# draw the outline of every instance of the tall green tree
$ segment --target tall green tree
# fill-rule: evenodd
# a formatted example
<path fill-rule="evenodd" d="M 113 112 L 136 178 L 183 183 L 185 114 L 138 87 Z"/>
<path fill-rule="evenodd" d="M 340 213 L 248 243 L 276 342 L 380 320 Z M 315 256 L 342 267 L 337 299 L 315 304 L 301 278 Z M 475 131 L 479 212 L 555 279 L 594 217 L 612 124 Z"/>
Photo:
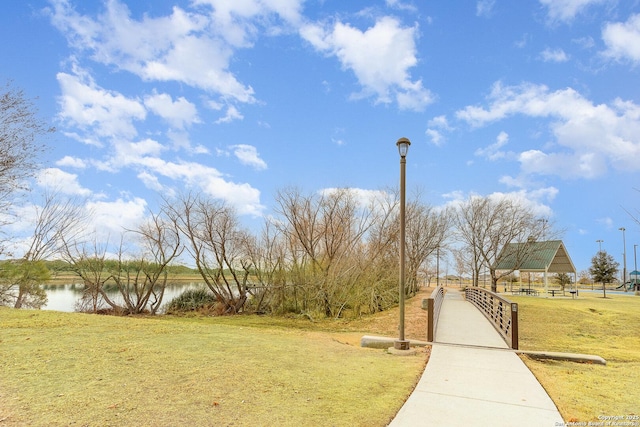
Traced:
<path fill-rule="evenodd" d="M 591 267 L 588 269 L 594 282 L 602 283 L 603 287 L 603 294 L 606 298 L 606 284 L 614 281 L 618 272 L 619 263 L 609 254 L 605 251 L 600 251 L 591 259 Z"/>

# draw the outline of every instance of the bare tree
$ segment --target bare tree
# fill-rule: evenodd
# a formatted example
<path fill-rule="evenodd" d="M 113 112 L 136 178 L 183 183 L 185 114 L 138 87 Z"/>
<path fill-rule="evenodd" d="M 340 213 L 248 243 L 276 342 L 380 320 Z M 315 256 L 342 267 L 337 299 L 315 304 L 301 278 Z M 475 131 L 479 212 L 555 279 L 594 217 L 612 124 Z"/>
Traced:
<path fill-rule="evenodd" d="M 124 306 L 122 311 L 127 314 L 137 314 L 147 311 L 155 315 L 161 306 L 164 294 L 169 278 L 168 267 L 182 252 L 184 248 L 181 243 L 180 233 L 173 220 L 156 214 L 151 213 L 149 220 L 136 229 L 127 231 L 137 235 L 140 248 L 140 253 L 132 259 L 124 251 L 121 244 L 117 261 L 111 275 L 122 296 Z"/>
<path fill-rule="evenodd" d="M 49 127 L 37 117 L 35 108 L 31 100 L 26 99 L 23 91 L 13 87 L 8 82 L 0 96 L 0 215 L 0 233 L 2 230 L 2 226 L 7 224 L 8 220 L 7 212 L 12 203 L 12 197 L 17 191 L 26 189 L 25 180 L 38 169 L 38 155 L 44 151 L 45 146 L 37 141 L 45 134 L 55 131 L 54 127 Z M 1 254 L 4 247 L 0 247 Z"/>
<path fill-rule="evenodd" d="M 455 219 L 457 236 L 465 244 L 473 256 L 475 277 L 474 286 L 478 286 L 478 277 L 483 264 L 488 267 L 491 278 L 491 289 L 496 293 L 498 280 L 518 269 L 520 264 L 531 251 L 531 247 L 528 243 L 537 241 L 545 233 L 550 232 L 546 229 L 546 222 L 541 221 L 528 209 L 521 204 L 506 197 L 495 199 L 487 197 L 472 196 L 459 207 Z M 502 270 L 498 272 L 495 267 L 504 256 L 510 256 L 515 262 L 512 270 Z M 518 253 L 504 253 L 503 248 L 510 243 L 521 243 L 513 246 Z"/>
<path fill-rule="evenodd" d="M 126 230 L 123 234 L 115 257 L 108 258 L 107 253 L 108 243 L 99 244 L 95 236 L 91 242 L 77 239 L 63 240 L 61 253 L 64 260 L 70 264 L 74 272 L 83 280 L 85 287 L 83 297 L 77 310 L 98 313 L 102 308 L 108 308 L 117 314 L 157 313 L 162 303 L 165 289 L 169 281 L 168 267 L 182 253 L 183 249 L 178 229 L 170 219 L 160 214 L 152 214 L 147 221 L 134 230 Z M 139 251 L 135 254 L 125 249 L 124 241 L 136 242 Z M 118 299 L 110 295 L 109 286 L 119 294 Z M 136 237 L 128 239 L 129 235 Z"/>
<path fill-rule="evenodd" d="M 213 293 L 225 314 L 233 314 L 242 312 L 249 296 L 248 285 L 251 263 L 246 250 L 248 233 L 240 228 L 236 212 L 222 203 L 191 194 L 185 194 L 172 201 L 166 199 L 163 210 L 180 232 L 186 236 L 187 244 L 186 248 L 195 261 L 197 268 L 205 283 Z"/>
<path fill-rule="evenodd" d="M 450 221 L 451 213 L 447 210 L 437 210 L 414 199 L 407 207 L 406 234 L 406 247 L 408 279 L 406 286 L 407 291 L 410 295 L 414 294 L 418 291 L 417 282 L 417 277 L 419 269 L 426 261 L 429 256 L 440 248 L 444 248 Z"/>
<path fill-rule="evenodd" d="M 463 249 L 457 248 L 459 249 L 453 249 L 452 252 L 454 258 L 455 268 L 457 274 L 459 278 L 460 284 L 461 286 L 464 273 L 468 272 L 468 268 L 472 265 L 471 261 L 468 255 L 468 252 Z"/>
<path fill-rule="evenodd" d="M 354 191 L 344 188 L 304 196 L 298 189 L 290 188 L 279 192 L 276 201 L 278 205 L 277 212 L 281 218 L 276 224 L 288 243 L 293 285 L 303 293 L 303 310 L 310 308 L 318 309 L 326 317 L 339 317 L 347 307 L 357 310 L 362 296 L 360 285 L 365 269 L 364 264 L 367 258 L 364 254 L 365 240 L 369 233 L 379 214 L 373 202 L 363 204 Z"/>
<path fill-rule="evenodd" d="M 258 313 L 266 310 L 273 311 L 286 312 L 288 279 L 289 274 L 287 266 L 286 243 L 282 235 L 273 224 L 272 221 L 267 220 L 258 237 L 247 236 L 246 245 L 247 254 L 251 264 L 252 274 L 256 282 L 247 288 L 253 299 L 253 307 Z M 293 303 L 291 309 L 298 311 L 296 291 L 293 287 Z"/>
<path fill-rule="evenodd" d="M 34 205 L 35 213 L 33 221 L 33 231 L 27 241 L 27 249 L 21 259 L 13 261 L 14 268 L 10 269 L 13 282 L 6 280 L 1 292 L 4 294 L 3 300 L 12 299 L 14 308 L 28 307 L 39 308 L 46 303 L 46 293 L 41 289 L 41 285 L 47 281 L 50 275 L 43 273 L 42 261 L 58 253 L 63 243 L 63 237 L 70 239 L 75 237 L 81 230 L 87 216 L 82 206 L 73 199 L 65 199 L 59 192 L 45 192 L 42 205 Z"/>
<path fill-rule="evenodd" d="M 45 191 L 42 205 L 35 205 L 36 217 L 34 230 L 29 247 L 24 256 L 28 260 L 44 260 L 53 256 L 61 250 L 64 240 L 69 241 L 75 240 L 83 233 L 90 216 L 80 201 L 74 198 L 65 198 L 59 190 Z"/>
<path fill-rule="evenodd" d="M 109 297 L 105 290 L 105 284 L 111 279 L 112 275 L 108 268 L 107 249 L 108 243 L 100 244 L 94 235 L 92 242 L 70 239 L 72 240 L 63 239 L 63 244 L 61 252 L 62 257 L 71 267 L 75 274 L 83 280 L 84 286 L 83 296 L 76 308 L 77 311 L 85 311 L 96 313 L 103 307 L 103 303 L 111 307 L 118 307 L 118 304 Z"/>

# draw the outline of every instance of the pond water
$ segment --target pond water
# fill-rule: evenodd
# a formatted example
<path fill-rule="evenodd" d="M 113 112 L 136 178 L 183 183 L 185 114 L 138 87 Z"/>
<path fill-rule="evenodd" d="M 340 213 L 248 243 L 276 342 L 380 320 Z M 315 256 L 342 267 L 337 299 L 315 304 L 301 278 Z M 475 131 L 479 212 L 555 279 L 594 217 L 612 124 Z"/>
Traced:
<path fill-rule="evenodd" d="M 81 300 L 84 286 L 80 284 L 69 284 L 65 285 L 45 285 L 42 287 L 46 290 L 48 300 L 47 304 L 42 307 L 43 310 L 51 310 L 67 312 L 74 312 L 76 307 L 76 303 Z M 173 298 L 177 297 L 187 290 L 204 288 L 207 285 L 196 283 L 189 284 L 172 285 L 166 287 L 162 302 L 163 306 L 170 302 Z M 106 292 L 110 299 L 118 302 L 122 302 L 122 298 L 117 290 Z"/>

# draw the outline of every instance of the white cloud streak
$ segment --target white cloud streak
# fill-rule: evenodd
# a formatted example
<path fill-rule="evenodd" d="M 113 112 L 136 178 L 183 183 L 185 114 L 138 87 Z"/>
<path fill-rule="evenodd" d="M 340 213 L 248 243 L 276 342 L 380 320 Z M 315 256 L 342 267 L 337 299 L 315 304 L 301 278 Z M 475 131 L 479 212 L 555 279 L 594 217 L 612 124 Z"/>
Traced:
<path fill-rule="evenodd" d="M 585 11 L 589 6 L 605 3 L 610 0 L 539 0 L 542 5 L 547 8 L 548 18 L 551 22 L 562 22 L 566 23 L 570 22 L 579 14 Z"/>
<path fill-rule="evenodd" d="M 508 143 L 509 139 L 509 135 L 505 132 L 500 132 L 496 139 L 496 142 L 484 148 L 480 148 L 476 150 L 475 155 L 477 156 L 484 157 L 491 161 L 496 161 L 502 159 L 506 157 L 507 153 L 500 149 Z"/>
<path fill-rule="evenodd" d="M 243 144 L 238 144 L 230 147 L 235 155 L 241 163 L 252 167 L 257 170 L 263 170 L 267 169 L 267 165 L 265 161 L 261 159 L 257 150 L 254 146 Z"/>
<path fill-rule="evenodd" d="M 569 56 L 565 53 L 563 49 L 559 48 L 553 49 L 547 48 L 542 51 L 540 55 L 541 59 L 545 62 L 554 62 L 558 63 L 565 62 L 569 60 Z"/>

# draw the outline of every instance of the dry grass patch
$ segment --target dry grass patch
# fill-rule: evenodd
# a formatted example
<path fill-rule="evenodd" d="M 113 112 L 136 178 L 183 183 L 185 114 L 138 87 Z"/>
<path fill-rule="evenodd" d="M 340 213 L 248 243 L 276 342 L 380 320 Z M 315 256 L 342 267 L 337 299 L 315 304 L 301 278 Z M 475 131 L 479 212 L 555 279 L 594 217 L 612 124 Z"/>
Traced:
<path fill-rule="evenodd" d="M 161 426 L 279 425 L 384 426 L 390 421 L 412 391 L 424 368 L 427 356 L 422 352 L 414 357 L 395 357 L 384 351 L 360 348 L 359 339 L 363 334 L 394 330 L 397 324 L 397 310 L 395 319 L 349 322 L 327 321 L 312 323 L 307 320 L 246 316 L 219 318 L 127 318 L 41 311 L 25 311 L 0 308 L 0 426 L 97 426 L 120 425 Z M 408 305 L 407 316 L 425 314 L 411 308 L 421 302 L 414 298 Z M 379 323 L 373 332 L 366 325 Z"/>
<path fill-rule="evenodd" d="M 517 297 L 508 297 L 519 304 L 520 348 L 524 349 L 593 354 L 604 357 L 607 361 L 606 366 L 553 361 L 537 361 L 525 358 L 526 363 L 548 392 L 567 421 L 595 421 L 600 416 L 638 414 L 640 405 L 640 343 L 640 297 L 615 295 L 604 300 L 600 295 L 583 292 L 578 299 Z"/>

